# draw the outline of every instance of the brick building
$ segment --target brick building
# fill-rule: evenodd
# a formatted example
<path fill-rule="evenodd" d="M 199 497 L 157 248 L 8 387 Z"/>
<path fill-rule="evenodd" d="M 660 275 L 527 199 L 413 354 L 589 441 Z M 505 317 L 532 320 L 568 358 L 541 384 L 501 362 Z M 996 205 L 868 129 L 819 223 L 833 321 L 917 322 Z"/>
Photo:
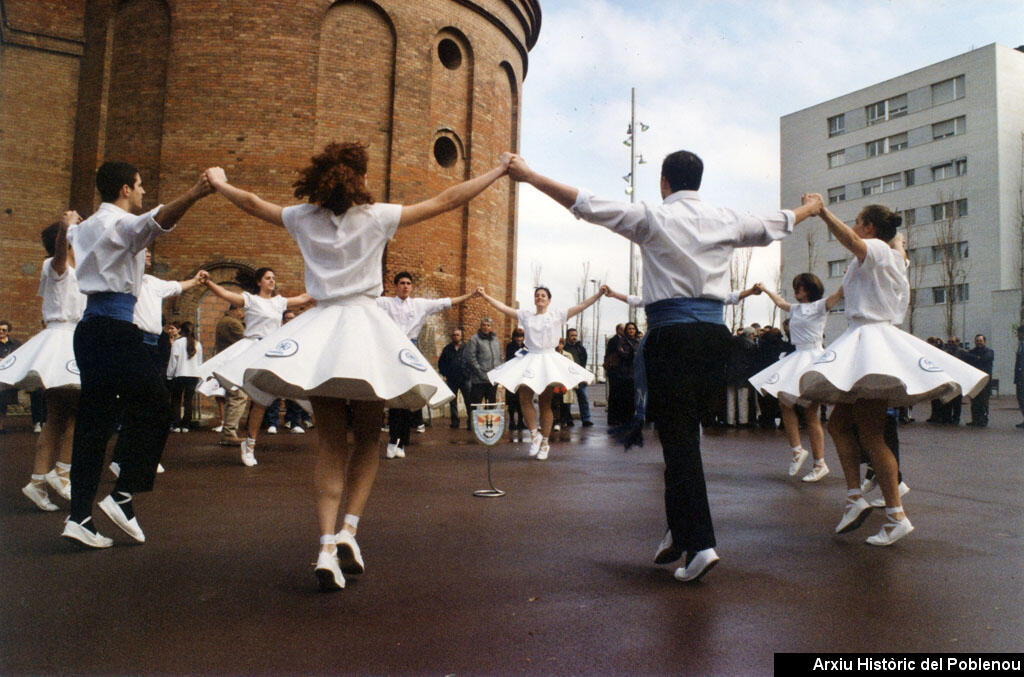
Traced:
<path fill-rule="evenodd" d="M 87 217 L 99 203 L 93 173 L 104 159 L 123 159 L 140 167 L 149 207 L 182 193 L 206 166 L 223 165 L 232 181 L 280 204 L 295 204 L 291 184 L 309 157 L 329 140 L 360 140 L 370 145 L 369 187 L 377 200 L 411 204 L 493 166 L 501 151 L 518 149 L 521 89 L 540 24 L 539 0 L 342 0 L 264 0 L 258 3 L 209 0 L 0 0 L 0 239 L 2 255 L 0 315 L 13 321 L 15 337 L 28 338 L 39 326 L 38 274 L 43 255 L 37 232 L 69 205 Z M 399 269 L 414 273 L 417 295 L 435 297 L 461 294 L 482 283 L 496 296 L 512 303 L 515 288 L 516 214 L 514 186 L 503 179 L 464 208 L 397 234 L 382 263 L 386 285 Z M 238 268 L 274 267 L 281 292 L 291 296 L 303 290 L 303 267 L 299 251 L 287 234 L 253 219 L 214 196 L 192 209 L 173 232 L 158 239 L 153 252 L 157 276 L 182 280 L 204 267 L 218 280 L 231 282 Z M 212 352 L 213 327 L 225 304 L 200 288 L 163 307 L 172 319 L 199 321 L 206 350 Z M 484 305 L 473 301 L 431 319 L 421 338 L 423 353 L 436 358 L 451 325 L 475 327 Z"/>

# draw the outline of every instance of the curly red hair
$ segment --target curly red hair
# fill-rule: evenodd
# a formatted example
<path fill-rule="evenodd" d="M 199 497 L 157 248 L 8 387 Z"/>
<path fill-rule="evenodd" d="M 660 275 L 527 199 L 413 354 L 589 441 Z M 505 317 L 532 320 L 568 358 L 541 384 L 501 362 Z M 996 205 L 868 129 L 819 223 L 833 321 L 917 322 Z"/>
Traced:
<path fill-rule="evenodd" d="M 301 170 L 299 179 L 293 184 L 295 198 L 307 198 L 309 202 L 331 210 L 334 214 L 343 214 L 353 205 L 374 203 L 372 197 L 366 189 L 365 182 L 368 160 L 365 144 L 352 142 L 346 143 L 330 142 L 321 153 L 313 156 L 310 165 Z"/>

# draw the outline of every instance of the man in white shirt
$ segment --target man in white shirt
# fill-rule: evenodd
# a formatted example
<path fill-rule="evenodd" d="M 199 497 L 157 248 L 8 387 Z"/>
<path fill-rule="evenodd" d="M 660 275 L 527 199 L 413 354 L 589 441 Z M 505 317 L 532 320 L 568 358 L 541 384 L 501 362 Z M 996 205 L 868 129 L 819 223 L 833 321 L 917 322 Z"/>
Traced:
<path fill-rule="evenodd" d="M 377 298 L 378 306 L 385 311 L 413 343 L 417 346 L 420 331 L 430 315 L 441 312 L 472 297 L 475 293 L 469 293 L 453 298 L 430 299 L 424 298 L 412 298 L 413 281 L 410 272 L 402 271 L 394 276 L 395 296 Z M 409 435 L 416 412 L 408 410 L 388 409 L 389 442 L 386 453 L 387 458 L 405 458 L 404 446 L 408 445 Z"/>
<path fill-rule="evenodd" d="M 704 204 L 698 194 L 703 172 L 702 160 L 690 151 L 676 151 L 665 158 L 660 179 L 663 202 L 659 205 L 633 204 L 599 199 L 587 192 L 550 179 L 531 170 L 521 158 L 515 156 L 509 167 L 510 178 L 531 184 L 584 220 L 604 226 L 641 246 L 643 261 L 643 300 L 649 325 L 644 352 L 649 389 L 647 413 L 654 420 L 665 458 L 665 498 L 668 530 L 654 558 L 657 564 L 673 562 L 686 554 L 686 564 L 674 572 L 679 581 L 698 581 L 718 560 L 700 453 L 700 417 L 715 387 L 724 377 L 730 337 L 723 321 L 723 304 L 730 291 L 729 264 L 735 247 L 765 246 L 789 233 L 794 224 L 814 214 L 821 199 L 804 196 L 805 204 L 792 211 L 783 209 L 762 217 Z"/>
<path fill-rule="evenodd" d="M 86 310 L 75 331 L 74 346 L 82 387 L 74 437 L 71 474 L 72 490 L 71 510 L 62 535 L 91 548 L 110 547 L 112 540 L 99 534 L 91 519 L 107 445 L 116 421 L 118 396 L 126 403 L 122 435 L 124 448 L 130 450 L 123 459 L 114 491 L 99 504 L 116 525 L 140 543 L 146 539 L 133 512 L 132 494 L 152 489 L 154 477 L 169 431 L 168 395 L 163 377 L 143 343 L 142 331 L 133 322 L 134 309 L 144 274 L 144 251 L 160 234 L 170 231 L 193 204 L 212 191 L 204 177 L 173 202 L 142 213 L 144 191 L 138 169 L 125 162 L 105 162 L 97 171 L 96 184 L 103 201 L 96 213 L 77 226 L 74 241 L 79 289 L 87 296 Z"/>

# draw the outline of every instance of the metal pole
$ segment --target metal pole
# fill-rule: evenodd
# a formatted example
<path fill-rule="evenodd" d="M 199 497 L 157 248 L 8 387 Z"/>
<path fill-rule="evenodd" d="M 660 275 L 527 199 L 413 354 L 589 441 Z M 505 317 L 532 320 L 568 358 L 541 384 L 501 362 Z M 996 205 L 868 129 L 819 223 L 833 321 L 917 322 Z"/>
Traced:
<path fill-rule="evenodd" d="M 630 200 L 632 204 L 636 202 L 636 101 L 635 86 L 631 90 L 631 116 L 629 129 L 630 133 Z M 639 249 L 635 243 L 630 242 L 629 255 L 629 294 L 635 296 L 638 292 L 638 267 Z M 636 308 L 629 306 L 629 320 L 635 323 L 637 315 Z"/>

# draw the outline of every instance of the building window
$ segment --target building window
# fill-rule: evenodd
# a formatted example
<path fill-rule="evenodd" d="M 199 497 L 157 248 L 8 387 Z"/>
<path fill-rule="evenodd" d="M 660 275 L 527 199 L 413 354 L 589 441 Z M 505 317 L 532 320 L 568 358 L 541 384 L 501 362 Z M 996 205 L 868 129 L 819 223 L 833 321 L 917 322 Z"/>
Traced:
<path fill-rule="evenodd" d="M 954 174 L 953 163 L 949 162 L 941 165 L 933 166 L 932 169 L 932 177 L 933 181 L 936 181 L 952 177 Z"/>
<path fill-rule="evenodd" d="M 890 136 L 887 140 L 889 146 L 887 152 L 894 152 L 906 149 L 908 144 L 908 137 L 907 133 L 901 133 L 901 134 Z"/>
<path fill-rule="evenodd" d="M 957 260 L 964 259 L 969 257 L 969 249 L 968 242 L 963 241 L 953 243 L 936 245 L 931 246 L 931 263 L 938 263 L 947 260 Z"/>
<path fill-rule="evenodd" d="M 932 105 L 937 105 L 965 97 L 965 77 L 962 75 L 957 77 L 931 85 L 932 101 Z"/>
<path fill-rule="evenodd" d="M 911 169 L 904 172 L 904 182 L 906 186 L 911 186 L 915 185 L 915 169 Z"/>
<path fill-rule="evenodd" d="M 969 301 L 969 285 L 966 283 L 953 286 L 950 290 L 953 303 L 959 303 Z M 946 292 L 947 290 L 945 286 L 932 287 L 933 302 L 936 304 L 944 304 L 946 301 Z"/>
<path fill-rule="evenodd" d="M 861 184 L 862 194 L 863 196 L 878 194 L 882 192 L 882 180 L 881 177 L 863 181 Z"/>
<path fill-rule="evenodd" d="M 845 117 L 844 113 L 839 115 L 828 118 L 829 137 L 839 135 L 845 133 Z"/>
<path fill-rule="evenodd" d="M 961 176 L 967 174 L 967 158 L 962 158 L 954 161 L 954 171 L 957 176 Z"/>
<path fill-rule="evenodd" d="M 959 199 L 959 200 L 936 204 L 932 204 L 932 221 L 940 221 L 967 216 L 968 212 L 968 206 L 967 199 Z"/>
<path fill-rule="evenodd" d="M 906 149 L 908 145 L 908 136 L 906 132 L 888 137 L 871 141 L 865 144 L 867 157 L 873 157 Z"/>
<path fill-rule="evenodd" d="M 847 265 L 847 259 L 828 261 L 828 276 L 832 278 L 844 277 Z"/>
<path fill-rule="evenodd" d="M 868 125 L 876 124 L 888 120 L 903 116 L 907 114 L 907 100 L 906 93 L 898 96 L 871 104 L 865 107 Z"/>
<path fill-rule="evenodd" d="M 908 258 L 912 265 L 924 265 L 930 263 L 929 254 L 928 250 L 924 248 L 914 248 L 907 251 Z"/>
<path fill-rule="evenodd" d="M 893 174 L 882 177 L 882 192 L 888 192 L 902 188 L 902 175 L 898 173 Z"/>
<path fill-rule="evenodd" d="M 828 164 L 829 168 L 834 168 L 845 164 L 845 153 L 843 149 L 835 152 L 828 153 Z"/>
<path fill-rule="evenodd" d="M 933 139 L 939 139 L 955 135 L 963 134 L 966 130 L 966 124 L 965 115 L 960 117 L 932 124 Z"/>
<path fill-rule="evenodd" d="M 908 209 L 900 212 L 903 221 L 903 225 L 908 226 L 912 226 L 916 224 L 916 209 Z"/>
<path fill-rule="evenodd" d="M 846 186 L 841 186 L 828 189 L 828 196 L 829 204 L 833 204 L 847 200 L 846 199 Z"/>

